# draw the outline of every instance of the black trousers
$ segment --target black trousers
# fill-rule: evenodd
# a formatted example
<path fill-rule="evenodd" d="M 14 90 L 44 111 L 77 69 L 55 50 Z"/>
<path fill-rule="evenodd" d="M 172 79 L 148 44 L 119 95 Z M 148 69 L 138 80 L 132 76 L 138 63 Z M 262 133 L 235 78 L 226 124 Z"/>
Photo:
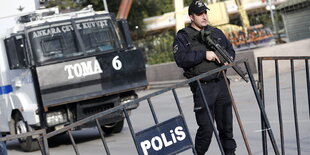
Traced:
<path fill-rule="evenodd" d="M 225 154 L 234 154 L 236 147 L 236 143 L 233 137 L 233 121 L 231 99 L 224 79 L 219 79 L 219 80 L 206 83 L 202 83 L 203 92 L 205 96 L 212 116 L 216 123 L 216 125 L 219 135 Z M 211 142 L 213 130 L 211 123 L 209 120 L 208 116 L 199 87 L 197 85 L 192 90 L 194 98 L 195 107 L 194 109 L 197 123 L 199 127 L 196 134 L 195 141 L 195 148 L 198 154 L 199 155 L 204 155 L 207 151 Z"/>

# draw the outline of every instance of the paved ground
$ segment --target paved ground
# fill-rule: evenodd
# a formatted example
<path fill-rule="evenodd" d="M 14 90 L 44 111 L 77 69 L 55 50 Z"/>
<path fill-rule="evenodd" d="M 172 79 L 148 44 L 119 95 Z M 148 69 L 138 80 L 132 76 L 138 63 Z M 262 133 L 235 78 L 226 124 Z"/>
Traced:
<path fill-rule="evenodd" d="M 253 92 L 250 84 L 242 81 L 233 81 L 231 85 L 236 103 L 249 141 L 253 155 L 262 155 L 261 139 L 260 120 L 259 109 Z M 297 151 L 293 111 L 290 74 L 282 74 L 280 81 L 281 85 L 282 111 L 284 125 L 285 147 L 285 155 L 297 155 Z M 309 133 L 310 129 L 309 110 L 306 94 L 305 72 L 299 70 L 296 74 L 297 107 L 300 133 L 301 154 L 310 154 L 310 137 Z M 74 132 L 74 136 L 77 142 L 81 154 L 90 154 L 94 155 L 105 154 L 100 137 L 96 129 L 88 129 Z M 122 133 L 109 136 L 106 138 L 111 154 L 122 155 L 127 155 L 137 154 L 126 122 Z M 278 145 L 280 150 L 280 144 L 278 118 L 278 114 L 276 106 L 275 83 L 274 78 L 265 78 L 266 98 L 266 110 Z M 177 110 L 173 96 L 171 92 L 157 96 L 152 99 L 160 122 L 177 115 Z M 194 137 L 197 127 L 192 110 L 193 105 L 192 96 L 188 87 L 177 88 L 178 94 L 192 138 Z M 152 117 L 146 102 L 142 102 L 137 110 L 133 111 L 131 117 L 135 131 L 140 131 L 153 125 Z M 62 135 L 49 140 L 51 155 L 75 154 L 69 140 L 68 135 Z M 236 120 L 235 119 L 234 132 L 238 147 L 236 154 L 240 155 L 247 154 L 247 152 Z M 8 146 L 9 155 L 31 154 L 32 155 L 40 154 L 40 152 L 25 153 L 21 151 L 16 141 L 7 142 Z M 208 154 L 216 155 L 221 153 L 214 138 Z M 149 94 L 158 90 L 158 88 L 139 92 L 139 96 L 143 96 Z M 268 141 L 268 148 L 269 154 L 274 154 L 270 141 Z M 180 153 L 185 155 L 192 154 L 190 150 Z"/>

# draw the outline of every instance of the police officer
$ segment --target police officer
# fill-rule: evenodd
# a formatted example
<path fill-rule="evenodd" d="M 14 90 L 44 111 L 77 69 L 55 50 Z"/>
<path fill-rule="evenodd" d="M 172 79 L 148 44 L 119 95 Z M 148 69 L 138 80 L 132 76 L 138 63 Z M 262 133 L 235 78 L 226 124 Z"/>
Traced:
<path fill-rule="evenodd" d="M 233 60 L 235 57 L 235 52 L 231 44 L 227 39 L 221 30 L 208 25 L 208 21 L 207 10 L 210 10 L 200 1 L 194 0 L 189 7 L 188 12 L 191 22 L 191 24 L 187 27 L 178 31 L 173 44 L 174 57 L 176 62 L 179 67 L 183 68 L 185 77 L 190 78 L 206 72 L 224 65 L 208 45 L 203 42 L 200 36 L 200 31 L 203 29 L 207 29 L 212 32 L 212 35 L 222 47 L 224 47 Z M 236 143 L 233 137 L 233 128 L 231 99 L 229 95 L 228 89 L 224 78 L 227 78 L 221 73 L 217 73 L 200 80 L 202 84 L 202 88 L 212 115 L 215 120 L 222 146 L 226 155 L 235 155 Z M 196 83 L 191 83 L 190 85 L 194 101 L 194 110 L 197 123 L 199 127 L 196 134 L 195 141 L 195 148 L 198 154 L 198 155 L 202 155 L 206 153 L 211 142 L 213 130 L 206 111 L 201 93 Z"/>

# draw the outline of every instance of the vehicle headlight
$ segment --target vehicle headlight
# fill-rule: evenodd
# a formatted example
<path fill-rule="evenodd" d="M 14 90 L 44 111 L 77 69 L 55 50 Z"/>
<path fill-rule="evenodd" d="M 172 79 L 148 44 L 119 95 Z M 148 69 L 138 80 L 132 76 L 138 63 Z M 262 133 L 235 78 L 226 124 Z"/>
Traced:
<path fill-rule="evenodd" d="M 132 96 L 123 97 L 121 100 L 121 104 L 126 104 L 130 102 L 135 100 L 136 98 L 137 100 L 137 96 L 135 95 L 130 95 Z M 136 109 L 139 105 L 138 103 L 134 104 L 131 105 L 126 108 L 128 110 L 132 109 Z"/>
<path fill-rule="evenodd" d="M 53 126 L 63 123 L 67 122 L 68 120 L 67 114 L 65 110 L 61 110 L 59 111 L 55 111 L 47 113 L 46 116 L 47 125 L 49 126 Z"/>

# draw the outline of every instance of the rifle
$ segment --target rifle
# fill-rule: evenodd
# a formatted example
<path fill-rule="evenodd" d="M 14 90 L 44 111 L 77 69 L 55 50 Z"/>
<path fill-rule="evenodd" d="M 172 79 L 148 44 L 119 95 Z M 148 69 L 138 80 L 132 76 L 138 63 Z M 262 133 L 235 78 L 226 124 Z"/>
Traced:
<path fill-rule="evenodd" d="M 233 59 L 229 56 L 228 52 L 218 43 L 212 38 L 211 33 L 212 33 L 211 30 L 206 30 L 205 28 L 200 31 L 200 35 L 203 42 L 207 44 L 213 48 L 214 52 L 220 60 L 223 65 L 225 62 L 229 63 L 233 63 Z M 245 77 L 246 73 L 245 73 L 241 70 L 239 66 L 232 66 L 232 67 L 236 72 L 238 74 L 247 82 L 248 82 L 248 79 Z"/>

